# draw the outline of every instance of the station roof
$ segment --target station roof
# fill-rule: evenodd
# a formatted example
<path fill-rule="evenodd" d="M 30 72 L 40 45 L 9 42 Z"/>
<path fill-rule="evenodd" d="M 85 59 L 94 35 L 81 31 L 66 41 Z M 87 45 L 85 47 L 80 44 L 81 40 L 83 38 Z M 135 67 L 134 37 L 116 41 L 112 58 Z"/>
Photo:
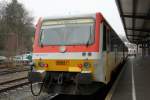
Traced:
<path fill-rule="evenodd" d="M 120 14 L 124 27 L 126 34 L 128 40 L 132 43 L 140 44 L 145 43 L 150 43 L 150 0 L 116 0 L 116 1 Z"/>

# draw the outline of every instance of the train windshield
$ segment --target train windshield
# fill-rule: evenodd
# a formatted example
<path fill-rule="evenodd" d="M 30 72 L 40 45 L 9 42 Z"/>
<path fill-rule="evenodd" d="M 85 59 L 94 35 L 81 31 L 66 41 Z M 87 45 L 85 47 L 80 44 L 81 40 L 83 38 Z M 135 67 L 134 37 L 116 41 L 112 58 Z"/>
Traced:
<path fill-rule="evenodd" d="M 89 44 L 88 45 L 93 43 L 94 41 L 94 20 L 86 20 L 86 22 L 83 18 L 83 20 L 80 19 L 79 21 L 74 20 L 64 21 L 58 22 L 60 21 L 53 23 L 55 22 L 49 22 L 49 24 L 47 24 L 47 23 L 43 25 L 41 29 L 40 42 L 43 45 L 85 45 Z"/>

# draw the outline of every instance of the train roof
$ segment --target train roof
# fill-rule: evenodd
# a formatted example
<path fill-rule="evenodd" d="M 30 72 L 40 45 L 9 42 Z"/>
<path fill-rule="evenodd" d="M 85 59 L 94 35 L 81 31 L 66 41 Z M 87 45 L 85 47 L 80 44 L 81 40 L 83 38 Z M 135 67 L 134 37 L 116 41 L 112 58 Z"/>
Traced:
<path fill-rule="evenodd" d="M 55 16 L 47 17 L 41 18 L 44 20 L 42 21 L 51 20 L 55 20 L 64 19 L 68 19 L 81 18 L 96 18 L 96 13 L 91 13 L 89 14 L 75 14 L 62 16 Z M 98 13 L 102 14 L 99 12 L 98 12 Z"/>

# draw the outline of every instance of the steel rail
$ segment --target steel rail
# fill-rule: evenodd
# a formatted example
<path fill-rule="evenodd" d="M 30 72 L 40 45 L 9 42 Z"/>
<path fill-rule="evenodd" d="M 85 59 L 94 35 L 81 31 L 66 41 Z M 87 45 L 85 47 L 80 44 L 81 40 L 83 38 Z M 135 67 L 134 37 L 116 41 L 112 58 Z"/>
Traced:
<path fill-rule="evenodd" d="M 18 78 L 16 81 L 14 80 L 11 82 L 7 82 L 9 83 L 5 82 L 8 84 L 8 85 L 14 83 L 16 84 L 14 85 L 14 84 L 4 88 L 0 89 L 0 93 L 4 92 L 15 89 L 19 87 L 21 87 L 25 85 L 27 85 L 31 82 L 27 81 L 27 79 L 21 79 L 19 80 Z M 17 83 L 16 85 L 17 80 L 18 81 L 21 83 Z M 20 80 L 24 81 L 25 82 L 20 82 L 22 81 Z M 4 84 L 3 82 L 2 84 Z M 5 83 L 5 85 L 6 85 L 6 84 Z"/>

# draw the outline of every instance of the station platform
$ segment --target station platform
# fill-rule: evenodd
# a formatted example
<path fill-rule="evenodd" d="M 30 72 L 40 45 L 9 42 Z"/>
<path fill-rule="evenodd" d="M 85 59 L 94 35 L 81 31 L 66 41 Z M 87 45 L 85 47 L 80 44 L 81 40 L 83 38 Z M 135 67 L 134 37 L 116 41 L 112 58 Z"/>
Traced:
<path fill-rule="evenodd" d="M 129 57 L 128 60 L 124 66 L 118 78 L 113 94 L 111 99 L 114 100 L 150 100 L 150 56 L 144 56 L 146 57 L 139 56 L 141 57 L 137 56 L 139 57 Z"/>

